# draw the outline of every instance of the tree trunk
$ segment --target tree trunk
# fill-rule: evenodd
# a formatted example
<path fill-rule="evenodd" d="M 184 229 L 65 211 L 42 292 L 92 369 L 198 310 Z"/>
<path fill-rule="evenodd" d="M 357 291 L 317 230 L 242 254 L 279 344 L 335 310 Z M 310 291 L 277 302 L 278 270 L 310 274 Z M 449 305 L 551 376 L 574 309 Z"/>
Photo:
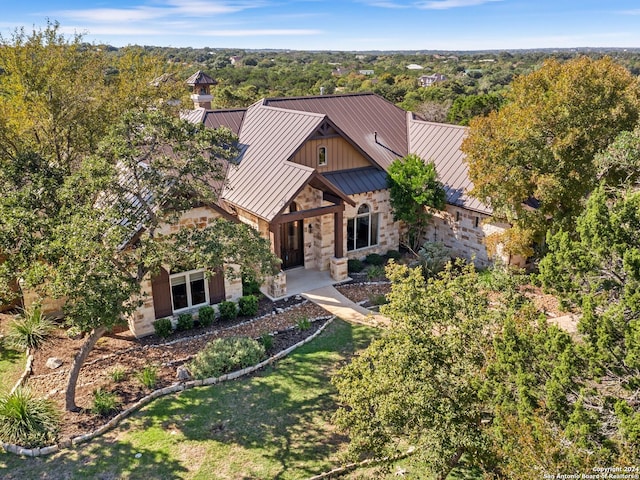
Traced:
<path fill-rule="evenodd" d="M 80 371 L 88 355 L 95 345 L 99 338 L 101 338 L 107 330 L 105 327 L 98 327 L 93 329 L 85 341 L 80 350 L 75 357 L 70 370 L 65 395 L 65 410 L 72 412 L 78 412 L 80 409 L 75 403 L 76 386 Z"/>
<path fill-rule="evenodd" d="M 438 480 L 445 480 L 449 474 L 458 464 L 464 452 L 464 448 L 460 447 L 449 460 L 447 466 L 448 467 L 447 471 L 442 474 L 438 477 Z"/>

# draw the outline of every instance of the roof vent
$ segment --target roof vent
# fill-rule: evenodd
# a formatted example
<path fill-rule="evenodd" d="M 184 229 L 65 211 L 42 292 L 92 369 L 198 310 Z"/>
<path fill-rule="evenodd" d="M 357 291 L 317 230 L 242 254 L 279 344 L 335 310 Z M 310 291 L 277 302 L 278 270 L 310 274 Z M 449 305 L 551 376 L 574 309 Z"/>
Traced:
<path fill-rule="evenodd" d="M 320 95 L 324 95 L 325 90 L 324 86 L 321 86 L 320 89 Z"/>

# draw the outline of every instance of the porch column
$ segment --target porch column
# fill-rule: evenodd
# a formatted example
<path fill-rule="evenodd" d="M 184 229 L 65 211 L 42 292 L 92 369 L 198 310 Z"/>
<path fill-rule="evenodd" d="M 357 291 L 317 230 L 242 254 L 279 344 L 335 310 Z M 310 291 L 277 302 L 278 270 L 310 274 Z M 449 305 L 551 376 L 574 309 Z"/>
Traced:
<path fill-rule="evenodd" d="M 280 224 L 270 225 L 270 227 L 273 234 L 273 252 L 279 259 L 282 253 L 281 248 L 281 231 Z"/>
<path fill-rule="evenodd" d="M 344 254 L 343 247 L 344 240 L 343 225 L 343 210 L 334 213 L 334 256 L 337 258 L 342 258 Z"/>

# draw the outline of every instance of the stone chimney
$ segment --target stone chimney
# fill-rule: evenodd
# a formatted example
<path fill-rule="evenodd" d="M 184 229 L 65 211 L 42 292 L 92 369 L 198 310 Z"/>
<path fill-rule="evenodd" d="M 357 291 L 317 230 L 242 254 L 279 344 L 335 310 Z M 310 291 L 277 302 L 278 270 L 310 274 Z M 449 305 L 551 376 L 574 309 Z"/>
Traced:
<path fill-rule="evenodd" d="M 186 84 L 192 87 L 192 91 L 191 98 L 194 103 L 194 108 L 198 108 L 211 109 L 212 107 L 211 103 L 213 98 L 210 92 L 210 86 L 218 83 L 202 71 L 198 71 L 186 80 Z"/>

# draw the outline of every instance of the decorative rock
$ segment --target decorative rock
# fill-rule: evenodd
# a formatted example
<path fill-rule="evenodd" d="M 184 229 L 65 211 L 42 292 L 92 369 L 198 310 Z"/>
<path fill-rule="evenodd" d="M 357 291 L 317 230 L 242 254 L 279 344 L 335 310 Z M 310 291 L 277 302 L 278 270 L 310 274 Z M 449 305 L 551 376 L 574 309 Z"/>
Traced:
<path fill-rule="evenodd" d="M 55 357 L 50 357 L 46 362 L 46 367 L 53 370 L 59 368 L 63 363 L 64 362 L 60 359 Z"/>
<path fill-rule="evenodd" d="M 137 453 L 133 456 L 136 458 L 141 458 L 142 456 L 142 454 L 141 453 Z"/>
<path fill-rule="evenodd" d="M 191 379 L 192 378 L 190 373 L 188 369 L 187 368 L 183 366 L 178 366 L 176 372 L 176 376 L 178 380 L 183 381 L 187 381 Z"/>
<path fill-rule="evenodd" d="M 295 298 L 296 301 L 301 301 L 302 299 L 303 298 L 299 295 L 296 295 Z"/>

